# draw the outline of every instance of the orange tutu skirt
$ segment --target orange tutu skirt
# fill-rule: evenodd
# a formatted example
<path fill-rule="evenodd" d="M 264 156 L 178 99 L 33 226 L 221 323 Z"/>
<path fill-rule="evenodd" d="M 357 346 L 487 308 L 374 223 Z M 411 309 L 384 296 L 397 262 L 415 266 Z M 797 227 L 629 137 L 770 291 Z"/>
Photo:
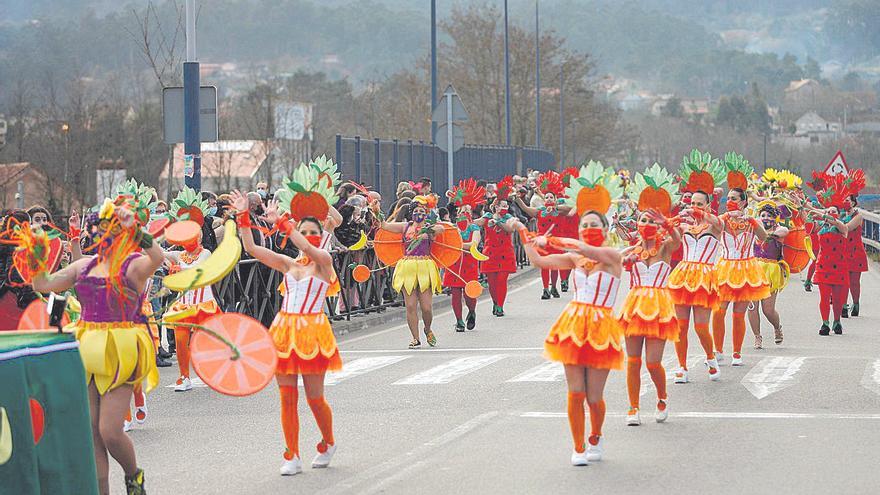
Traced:
<path fill-rule="evenodd" d="M 672 300 L 675 305 L 703 307 L 713 309 L 719 305 L 716 282 L 715 265 L 688 261 L 682 261 L 674 268 L 669 277 L 668 286 Z"/>
<path fill-rule="evenodd" d="M 302 314 L 279 312 L 274 319 L 269 331 L 277 350 L 278 358 L 277 374 L 322 374 L 328 371 L 334 371 L 342 369 L 342 363 L 332 329 L 329 321 L 324 313 Z"/>
<path fill-rule="evenodd" d="M 545 358 L 565 364 L 604 369 L 621 369 L 623 354 L 622 345 L 623 329 L 618 320 L 612 316 L 612 309 L 575 301 L 570 301 L 551 329 L 544 343 Z"/>
<path fill-rule="evenodd" d="M 645 287 L 634 287 L 629 292 L 626 298 L 619 318 L 624 329 L 625 336 L 641 336 L 675 342 L 679 341 L 679 329 L 671 296 L 667 288 Z"/>
<path fill-rule="evenodd" d="M 197 304 L 185 304 L 178 302 L 173 304 L 163 316 L 163 320 L 168 321 L 168 325 L 174 327 L 176 322 L 200 325 L 213 316 L 222 312 L 214 300 Z"/>
<path fill-rule="evenodd" d="M 769 297 L 770 293 L 769 281 L 761 263 L 755 258 L 740 260 L 719 259 L 716 265 L 716 272 L 719 300 L 724 301 L 736 302 L 749 301 L 759 301 Z"/>

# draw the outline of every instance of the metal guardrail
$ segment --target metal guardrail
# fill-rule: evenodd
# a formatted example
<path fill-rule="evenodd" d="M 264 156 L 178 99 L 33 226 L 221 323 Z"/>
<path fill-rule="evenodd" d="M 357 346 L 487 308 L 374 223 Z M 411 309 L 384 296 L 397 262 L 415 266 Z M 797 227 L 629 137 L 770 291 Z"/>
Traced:
<path fill-rule="evenodd" d="M 865 245 L 880 253 L 880 215 L 863 210 L 859 210 L 863 217 L 862 234 L 862 238 Z"/>

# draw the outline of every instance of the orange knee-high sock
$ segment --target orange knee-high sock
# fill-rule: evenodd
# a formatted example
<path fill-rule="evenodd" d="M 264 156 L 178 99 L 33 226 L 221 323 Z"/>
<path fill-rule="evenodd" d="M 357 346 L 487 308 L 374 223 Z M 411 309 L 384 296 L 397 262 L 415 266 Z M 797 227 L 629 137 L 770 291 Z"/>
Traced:
<path fill-rule="evenodd" d="M 591 434 L 591 438 L 601 436 L 601 432 L 604 421 L 606 410 L 606 405 L 604 400 L 593 403 L 588 403 L 590 412 Z"/>
<path fill-rule="evenodd" d="M 568 405 L 567 410 L 570 427 L 575 450 L 580 453 L 584 452 L 585 448 L 585 415 L 584 402 L 587 395 L 583 392 L 568 392 Z"/>
<path fill-rule="evenodd" d="M 315 398 L 307 398 L 308 404 L 312 411 L 322 436 L 323 441 L 328 445 L 333 445 L 335 442 L 333 434 L 333 425 L 332 412 L 331 408 L 323 395 Z"/>
<path fill-rule="evenodd" d="M 741 352 L 746 330 L 745 313 L 734 312 L 732 316 L 733 346 L 733 354 L 739 355 Z"/>
<path fill-rule="evenodd" d="M 639 409 L 640 383 L 641 366 L 642 362 L 640 357 L 634 356 L 628 356 L 627 361 L 627 376 L 626 374 L 628 394 L 630 404 L 630 408 Z"/>
<path fill-rule="evenodd" d="M 714 359 L 715 355 L 712 336 L 709 331 L 709 327 L 708 323 L 694 323 L 695 331 L 705 352 L 708 359 Z"/>
<path fill-rule="evenodd" d="M 178 364 L 181 376 L 190 377 L 190 351 L 189 347 L 190 335 L 190 328 L 175 328 L 175 342 Z"/>
<path fill-rule="evenodd" d="M 726 311 L 722 310 L 717 310 L 712 312 L 712 331 L 714 339 L 714 349 L 718 352 L 723 352 L 723 343 L 725 335 L 725 325 Z"/>
<path fill-rule="evenodd" d="M 657 391 L 658 400 L 667 400 L 666 379 L 666 371 L 660 362 L 652 363 L 648 362 L 646 366 Z"/>
<path fill-rule="evenodd" d="M 285 460 L 291 460 L 299 455 L 298 445 L 299 435 L 298 400 L 298 388 L 295 386 L 284 385 L 279 386 L 281 402 L 281 422 L 286 448 L 284 456 Z"/>
<path fill-rule="evenodd" d="M 684 370 L 687 370 L 688 342 L 689 320 L 678 320 L 679 332 L 679 340 L 675 344 L 675 349 L 680 367 Z"/>
<path fill-rule="evenodd" d="M 125 417 L 125 421 L 130 422 L 132 421 L 132 416 L 130 406 L 126 411 Z"/>

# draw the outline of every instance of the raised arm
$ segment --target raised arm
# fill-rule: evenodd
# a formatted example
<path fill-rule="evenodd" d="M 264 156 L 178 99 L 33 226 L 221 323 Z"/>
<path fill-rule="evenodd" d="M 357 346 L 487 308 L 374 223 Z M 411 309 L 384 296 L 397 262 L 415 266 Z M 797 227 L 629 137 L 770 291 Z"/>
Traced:
<path fill-rule="evenodd" d="M 90 261 L 87 257 L 73 262 L 66 267 L 54 273 L 50 274 L 45 272 L 37 274 L 33 277 L 32 283 L 33 289 L 37 292 L 44 293 L 53 292 L 60 293 L 73 287 L 77 277 Z"/>
<path fill-rule="evenodd" d="M 473 246 L 479 246 L 481 238 L 481 234 L 479 230 L 473 232 L 471 236 L 471 240 L 463 242 L 462 247 L 464 249 L 469 249 Z"/>
<path fill-rule="evenodd" d="M 556 254 L 542 255 L 538 252 L 533 243 L 525 243 L 523 247 L 532 264 L 537 268 L 541 269 L 562 270 L 567 270 L 575 268 L 575 263 L 570 254 Z"/>
<path fill-rule="evenodd" d="M 522 211 L 532 218 L 538 217 L 539 209 L 531 207 L 524 202 L 518 195 L 514 199 L 515 203 L 519 206 Z"/>

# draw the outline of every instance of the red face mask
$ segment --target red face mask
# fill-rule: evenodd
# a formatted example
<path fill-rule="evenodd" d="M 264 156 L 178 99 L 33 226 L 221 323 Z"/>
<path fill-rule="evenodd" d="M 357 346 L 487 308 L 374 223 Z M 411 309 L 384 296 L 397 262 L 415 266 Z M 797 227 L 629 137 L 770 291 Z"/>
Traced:
<path fill-rule="evenodd" d="M 464 217 L 461 217 L 457 219 L 457 223 L 456 224 L 459 229 L 460 230 L 464 230 L 468 228 L 469 223 L 468 219 Z"/>
<path fill-rule="evenodd" d="M 557 205 L 556 201 L 554 200 L 546 200 L 544 204 L 546 208 L 551 209 L 556 207 Z"/>
<path fill-rule="evenodd" d="M 497 209 L 497 214 L 501 216 L 508 214 L 508 208 L 501 208 Z"/>
<path fill-rule="evenodd" d="M 740 207 L 738 202 L 732 200 L 728 200 L 726 203 L 727 210 L 730 211 L 739 211 Z"/>
<path fill-rule="evenodd" d="M 684 197 L 681 199 L 682 203 L 687 205 L 691 204 L 691 198 L 689 197 Z"/>
<path fill-rule="evenodd" d="M 313 246 L 317 248 L 320 247 L 322 240 L 322 236 L 320 235 L 305 235 L 306 240 Z"/>
<path fill-rule="evenodd" d="M 582 241 L 587 244 L 591 246 L 598 247 L 603 245 L 605 240 L 605 235 L 602 228 L 598 228 L 592 227 L 590 228 L 585 228 L 580 230 L 579 234 Z"/>
<path fill-rule="evenodd" d="M 658 233 L 659 229 L 657 225 L 649 224 L 638 225 L 638 231 L 640 236 L 644 239 L 652 239 L 656 237 Z"/>
<path fill-rule="evenodd" d="M 186 252 L 192 253 L 196 251 L 198 249 L 199 245 L 198 241 L 193 241 L 193 242 L 186 244 L 182 246 Z"/>

